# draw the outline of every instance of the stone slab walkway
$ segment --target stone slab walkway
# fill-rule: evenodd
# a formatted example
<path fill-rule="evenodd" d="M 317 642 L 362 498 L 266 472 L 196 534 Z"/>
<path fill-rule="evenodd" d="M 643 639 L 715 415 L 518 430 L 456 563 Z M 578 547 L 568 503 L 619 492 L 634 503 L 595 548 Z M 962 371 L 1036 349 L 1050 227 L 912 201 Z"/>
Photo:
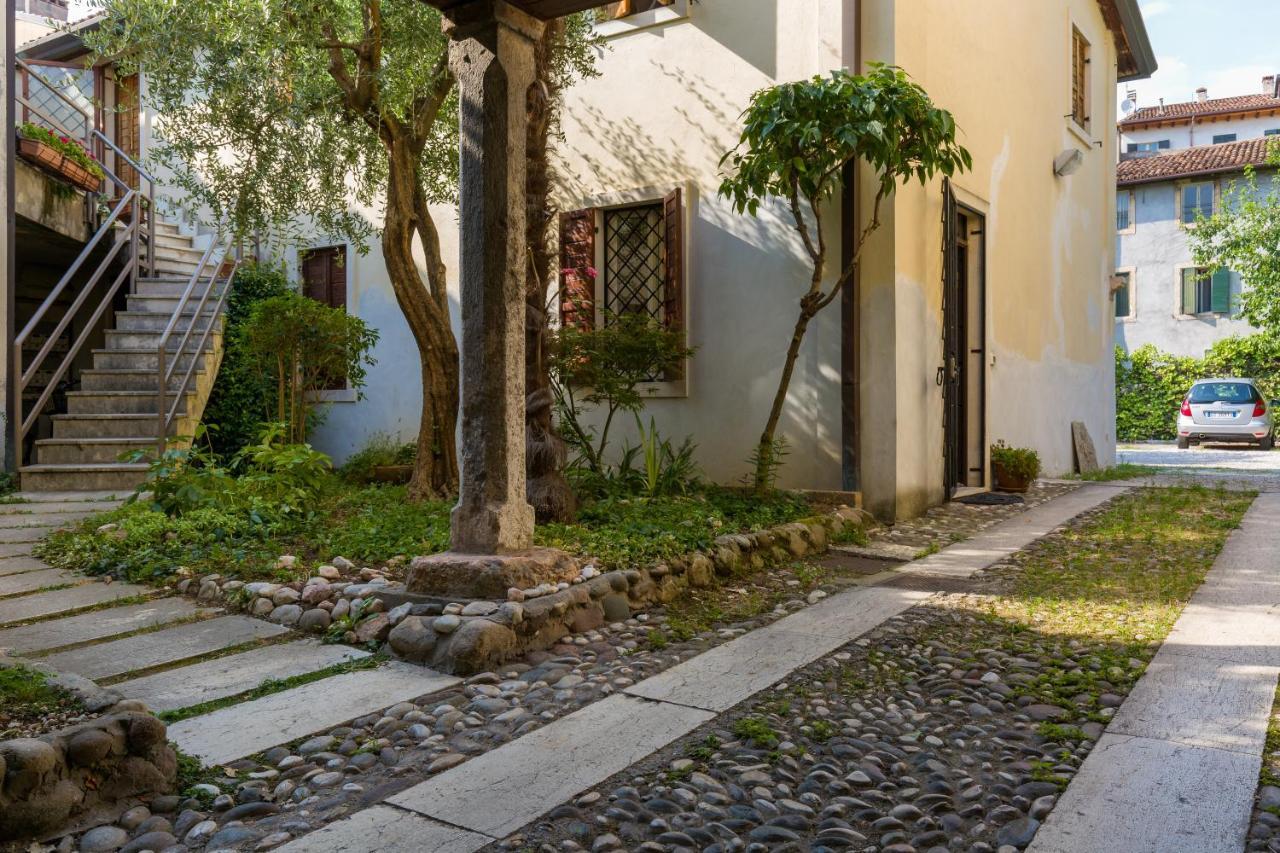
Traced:
<path fill-rule="evenodd" d="M 36 593 L 19 597 L 0 600 L 0 627 L 35 618 L 74 612 L 128 598 L 151 595 L 152 589 L 132 584 L 91 582 L 69 588 Z"/>
<path fill-rule="evenodd" d="M 474 851 L 515 831 L 582 791 L 596 785 L 753 695 L 926 599 L 930 592 L 889 587 L 865 587 L 845 592 L 715 648 L 595 704 L 567 716 L 393 796 L 385 802 L 287 844 L 280 850 L 355 853 L 359 851 Z M 974 574 L 1124 491 L 1125 487 L 1090 485 L 1029 511 L 974 538 L 906 567 L 904 572 L 962 578 Z M 400 828 L 389 834 L 369 832 L 381 818 Z M 439 840 L 424 847 L 422 837 Z"/>
<path fill-rule="evenodd" d="M 41 560 L 29 555 L 23 555 L 0 558 L 0 577 L 8 576 L 28 572 L 49 569 L 48 565 Z"/>
<path fill-rule="evenodd" d="M 1035 853 L 1085 853 L 1118 850 L 1158 853 L 1238 853 L 1244 848 L 1280 666 L 1280 493 L 1260 495 L 1221 551 L 1200 590 L 1193 597 L 1153 661 L 1028 848 Z"/>
<path fill-rule="evenodd" d="M 189 600 L 175 597 L 158 599 L 139 604 L 129 605 L 6 629 L 0 629 L 0 649 L 9 649 L 20 655 L 60 648 L 112 637 L 185 619 L 214 614 L 216 610 L 200 608 Z"/>

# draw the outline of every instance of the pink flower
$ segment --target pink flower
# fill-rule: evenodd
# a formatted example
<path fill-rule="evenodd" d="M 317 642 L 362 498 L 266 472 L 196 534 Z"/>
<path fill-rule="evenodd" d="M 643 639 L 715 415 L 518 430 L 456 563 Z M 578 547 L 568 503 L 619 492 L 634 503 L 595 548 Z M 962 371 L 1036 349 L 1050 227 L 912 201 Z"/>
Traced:
<path fill-rule="evenodd" d="M 598 271 L 593 266 L 588 266 L 585 270 L 587 277 L 594 279 L 598 276 Z"/>

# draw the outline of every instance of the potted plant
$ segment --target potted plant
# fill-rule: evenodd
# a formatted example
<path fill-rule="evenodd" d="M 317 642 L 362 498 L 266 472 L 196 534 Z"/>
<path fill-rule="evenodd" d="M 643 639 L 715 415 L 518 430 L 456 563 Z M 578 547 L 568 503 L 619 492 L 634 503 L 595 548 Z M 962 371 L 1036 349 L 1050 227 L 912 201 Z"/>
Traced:
<path fill-rule="evenodd" d="M 1010 492 L 1025 493 L 1040 472 L 1041 466 L 1039 455 L 1034 449 L 1010 447 L 1001 439 L 991 447 L 991 463 L 997 490 Z"/>
<path fill-rule="evenodd" d="M 87 192 L 98 192 L 106 173 L 79 142 L 58 134 L 46 128 L 28 122 L 20 126 L 18 133 L 18 154 L 24 159 L 46 172 Z"/>

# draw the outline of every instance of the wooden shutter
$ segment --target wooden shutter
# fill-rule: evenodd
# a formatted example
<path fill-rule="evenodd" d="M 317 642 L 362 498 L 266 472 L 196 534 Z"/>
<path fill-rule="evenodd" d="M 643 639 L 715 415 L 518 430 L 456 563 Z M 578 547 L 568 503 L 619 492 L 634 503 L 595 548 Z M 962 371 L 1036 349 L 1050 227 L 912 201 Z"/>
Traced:
<path fill-rule="evenodd" d="M 1197 313 L 1197 290 L 1198 270 L 1191 268 L 1182 269 L 1181 295 L 1181 313 L 1190 315 Z"/>
<path fill-rule="evenodd" d="M 141 139 L 140 132 L 139 75 L 133 74 L 117 79 L 116 84 L 115 144 L 127 155 L 136 161 L 140 160 Z M 131 188 L 139 188 L 139 177 L 138 172 L 121 159 L 117 164 L 116 174 Z"/>
<path fill-rule="evenodd" d="M 560 246 L 560 289 L 558 293 L 562 326 L 588 330 L 595 327 L 596 309 L 596 278 L 590 274 L 595 268 L 595 210 L 589 208 L 561 214 L 559 220 Z"/>
<path fill-rule="evenodd" d="M 684 216 L 682 190 L 678 188 L 664 198 L 663 208 L 664 218 L 664 324 L 668 329 L 679 330 L 684 329 Z"/>
<path fill-rule="evenodd" d="M 1088 43 L 1078 30 L 1073 30 L 1072 83 L 1072 117 L 1080 126 L 1084 127 L 1088 125 L 1087 106 L 1088 76 Z"/>
<path fill-rule="evenodd" d="M 330 307 L 346 310 L 346 258 L 345 247 L 327 247 L 310 251 L 305 254 L 302 261 L 302 274 L 305 295 Z"/>
<path fill-rule="evenodd" d="M 345 247 L 335 247 L 329 252 L 328 297 L 328 305 L 345 311 L 347 306 L 346 281 L 346 254 Z"/>
<path fill-rule="evenodd" d="M 1219 268 L 1213 272 L 1211 280 L 1211 311 L 1217 313 L 1230 313 L 1230 292 L 1231 274 L 1229 269 Z"/>

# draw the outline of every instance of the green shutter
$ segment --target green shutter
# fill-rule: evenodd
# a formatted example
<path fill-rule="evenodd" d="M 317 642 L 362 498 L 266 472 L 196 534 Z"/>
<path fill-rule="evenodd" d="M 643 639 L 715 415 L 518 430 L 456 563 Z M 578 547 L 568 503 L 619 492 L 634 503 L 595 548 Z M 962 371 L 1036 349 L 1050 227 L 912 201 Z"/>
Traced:
<path fill-rule="evenodd" d="M 1131 280 L 1129 274 L 1120 274 L 1119 278 L 1123 280 L 1124 284 L 1115 291 L 1115 318 L 1127 318 L 1130 314 L 1130 288 Z"/>
<path fill-rule="evenodd" d="M 1231 303 L 1230 288 L 1231 274 L 1229 269 L 1219 268 L 1213 272 L 1211 282 L 1211 311 L 1225 314 L 1230 313 Z"/>
<path fill-rule="evenodd" d="M 1196 296 L 1196 270 L 1192 268 L 1182 269 L 1181 298 L 1181 313 L 1189 315 L 1197 313 Z"/>

